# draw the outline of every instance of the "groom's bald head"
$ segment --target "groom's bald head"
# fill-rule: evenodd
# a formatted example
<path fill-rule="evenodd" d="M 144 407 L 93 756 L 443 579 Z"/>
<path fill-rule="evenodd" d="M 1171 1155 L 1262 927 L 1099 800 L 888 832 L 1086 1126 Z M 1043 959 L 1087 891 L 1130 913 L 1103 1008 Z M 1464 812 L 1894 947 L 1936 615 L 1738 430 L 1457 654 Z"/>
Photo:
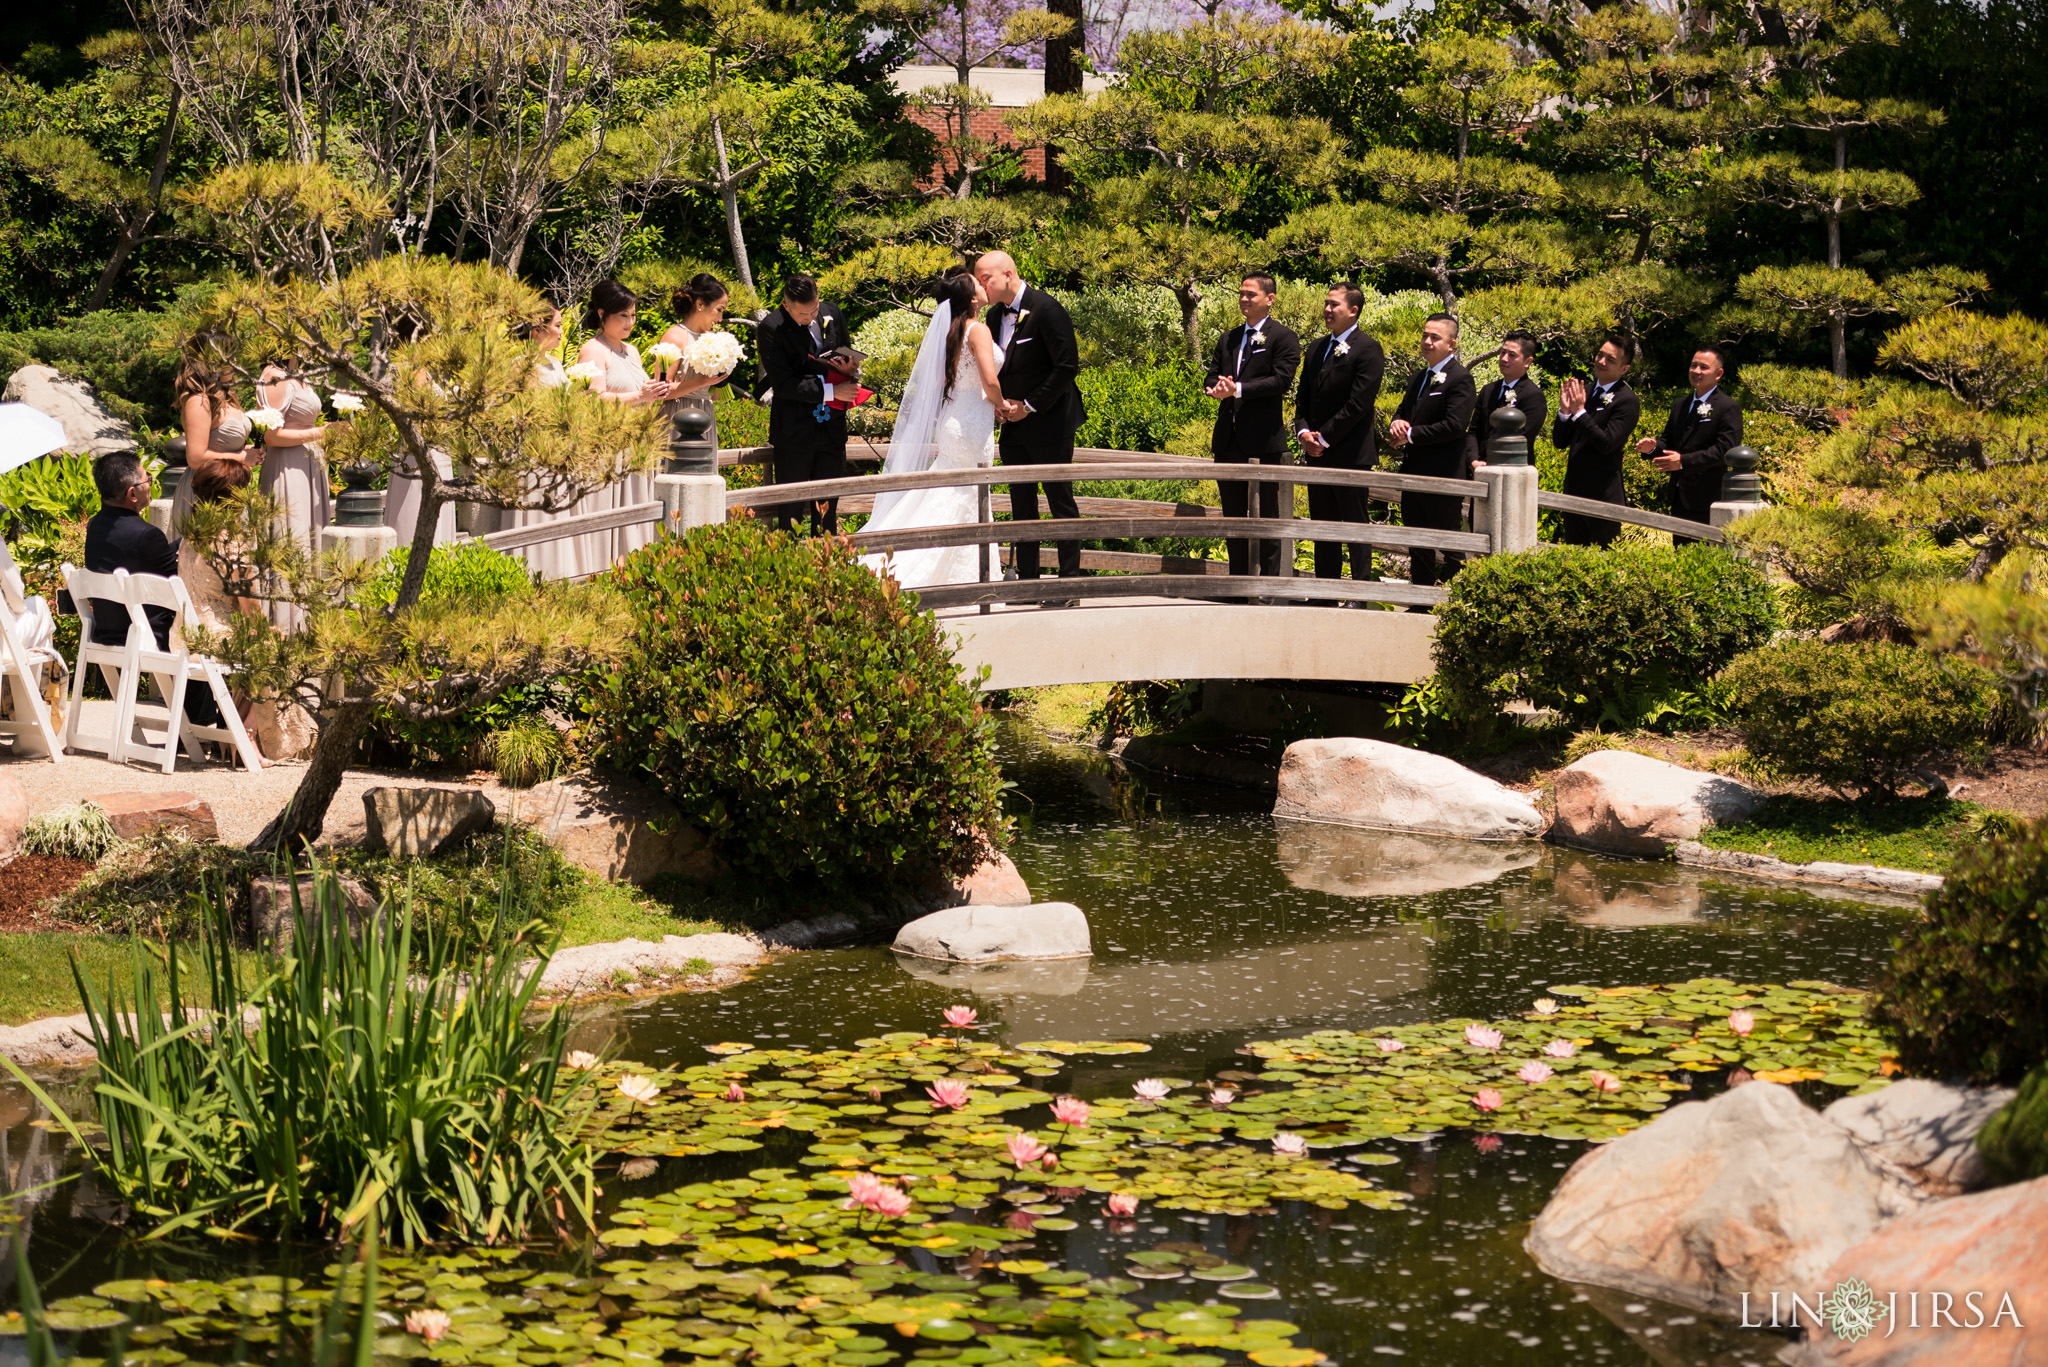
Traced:
<path fill-rule="evenodd" d="M 973 269 L 977 278 L 992 301 L 1007 303 L 1013 298 L 1020 280 L 1013 257 L 1005 251 L 997 250 L 984 253 L 977 258 Z"/>

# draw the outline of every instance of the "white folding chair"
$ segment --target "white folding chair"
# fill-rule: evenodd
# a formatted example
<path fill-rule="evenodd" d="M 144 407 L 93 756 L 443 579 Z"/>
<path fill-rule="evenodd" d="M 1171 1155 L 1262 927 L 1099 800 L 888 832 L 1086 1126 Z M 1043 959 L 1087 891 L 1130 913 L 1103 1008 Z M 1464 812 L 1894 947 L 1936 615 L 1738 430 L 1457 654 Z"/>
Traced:
<path fill-rule="evenodd" d="M 202 739 L 231 744 L 248 771 L 255 772 L 262 768 L 261 758 L 244 727 L 229 690 L 224 667 L 214 658 L 193 653 L 185 645 L 181 627 L 199 619 L 181 578 L 130 573 L 124 577 L 131 623 L 146 623 L 145 608 L 169 609 L 176 614 L 167 651 L 158 648 L 152 631 L 131 631 L 131 640 L 137 640 L 136 659 L 141 671 L 155 678 L 168 703 L 169 718 L 163 745 L 136 744 L 132 747 L 143 757 L 158 761 L 165 773 L 173 772 L 180 740 L 194 760 L 203 758 L 196 742 Z M 202 726 L 185 719 L 183 705 L 191 682 L 208 684 L 225 721 L 224 726 Z"/>
<path fill-rule="evenodd" d="M 135 695 L 139 673 L 139 638 L 148 634 L 147 622 L 131 611 L 127 635 L 119 646 L 94 642 L 95 601 L 126 606 L 128 595 L 126 571 L 90 572 L 65 563 L 61 572 L 83 625 L 65 721 L 64 744 L 67 749 L 97 752 L 118 763 L 130 759 L 132 750 L 142 752 L 136 757 L 151 758 L 148 749 L 133 745 Z M 84 685 L 89 666 L 98 666 L 116 703 L 116 724 L 110 735 L 81 735 Z"/>
<path fill-rule="evenodd" d="M 0 718 L 0 735 L 15 736 L 18 755 L 48 755 L 54 762 L 62 759 L 62 746 L 52 723 L 49 703 L 44 696 L 45 670 L 54 669 L 60 681 L 66 672 L 64 663 L 52 643 L 54 624 L 47 604 L 42 597 L 26 595 L 23 579 L 4 543 L 0 543 L 0 639 L 0 689 L 11 689 L 14 700 L 11 718 Z"/>

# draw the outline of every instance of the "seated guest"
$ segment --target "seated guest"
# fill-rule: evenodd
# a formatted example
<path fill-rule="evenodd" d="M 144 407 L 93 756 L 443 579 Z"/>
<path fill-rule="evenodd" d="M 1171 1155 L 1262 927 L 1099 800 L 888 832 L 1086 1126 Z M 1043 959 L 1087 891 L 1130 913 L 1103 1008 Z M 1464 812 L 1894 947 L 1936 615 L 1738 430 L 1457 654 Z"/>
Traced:
<path fill-rule="evenodd" d="M 139 514 L 150 502 L 150 480 L 139 459 L 133 453 L 119 452 L 100 457 L 94 466 L 94 479 L 103 507 L 86 523 L 84 569 L 102 574 L 120 570 L 169 578 L 179 574 L 178 547 Z M 126 604 L 97 599 L 92 602 L 94 644 L 120 646 L 126 643 L 131 619 Z M 187 719 L 200 726 L 219 726 L 224 721 L 208 685 L 200 684 L 187 688 L 184 710 Z M 168 651 L 176 614 L 169 609 L 150 607 L 144 610 L 158 649 Z"/>

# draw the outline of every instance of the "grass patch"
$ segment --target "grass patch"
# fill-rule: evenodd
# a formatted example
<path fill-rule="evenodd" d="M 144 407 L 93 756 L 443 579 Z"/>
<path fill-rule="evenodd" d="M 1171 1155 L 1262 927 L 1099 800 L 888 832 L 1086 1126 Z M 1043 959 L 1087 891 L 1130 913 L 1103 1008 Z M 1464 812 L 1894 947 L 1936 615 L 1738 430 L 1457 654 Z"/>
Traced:
<path fill-rule="evenodd" d="M 1088 718 L 1108 697 L 1111 685 L 1106 683 L 1083 683 L 1036 688 L 1009 690 L 1004 707 L 1037 728 L 1067 736 L 1081 737 L 1089 734 Z"/>
<path fill-rule="evenodd" d="M 590 879 L 566 910 L 562 923 L 563 947 L 609 942 L 630 938 L 659 942 L 666 935 L 688 936 L 737 928 L 717 916 L 708 899 L 676 897 L 676 901 L 665 901 L 637 888 Z"/>
<path fill-rule="evenodd" d="M 1772 798 L 1753 818 L 1738 825 L 1710 828 L 1699 837 L 1708 847 L 1770 855 L 1789 863 L 1825 861 L 1862 864 L 1942 874 L 1959 851 L 1980 841 L 1987 816 L 1996 822 L 2004 816 L 1969 802 L 1930 796 L 1900 799 L 1887 803 L 1783 796 Z"/>
<path fill-rule="evenodd" d="M 133 942 L 129 937 L 57 932 L 10 934 L 0 939 L 0 1024 L 15 1025 L 38 1019 L 79 1014 L 83 1008 L 71 975 L 70 959 L 75 955 L 88 980 L 103 991 L 110 978 L 128 990 Z M 188 1004 L 202 1004 L 206 988 L 197 944 L 177 946 L 181 976 L 181 995 Z M 274 963 L 270 956 L 243 950 L 238 956 L 238 970 L 245 984 L 253 985 L 259 975 Z M 167 951 L 162 943 L 144 940 L 141 947 L 161 966 Z M 170 1003 L 160 975 L 157 1008 L 166 1010 Z"/>

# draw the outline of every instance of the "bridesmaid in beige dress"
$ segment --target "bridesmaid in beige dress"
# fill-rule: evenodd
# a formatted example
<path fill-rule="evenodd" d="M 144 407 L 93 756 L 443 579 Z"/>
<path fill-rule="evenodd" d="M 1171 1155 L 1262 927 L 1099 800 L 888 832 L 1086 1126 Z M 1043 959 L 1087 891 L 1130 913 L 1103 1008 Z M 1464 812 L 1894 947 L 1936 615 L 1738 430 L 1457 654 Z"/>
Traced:
<path fill-rule="evenodd" d="M 171 536 L 181 537 L 184 518 L 195 503 L 194 480 L 208 465 L 223 462 L 238 464 L 251 473 L 262 462 L 262 448 L 249 446 L 252 427 L 246 412 L 236 405 L 229 388 L 231 372 L 226 359 L 230 341 L 224 334 L 209 332 L 196 335 L 186 346 L 174 383 L 187 450 L 188 473 L 174 497 L 171 513 Z"/>
<path fill-rule="evenodd" d="M 669 326 L 660 340 L 687 351 L 690 344 L 705 333 L 717 330 L 724 319 L 730 296 L 725 284 L 710 273 L 701 273 L 672 295 L 671 310 L 679 321 Z M 670 398 L 663 411 L 671 420 L 684 409 L 704 410 L 712 419 L 704 438 L 718 447 L 715 390 L 724 385 L 730 373 L 711 376 L 696 375 L 678 366 L 670 374 Z"/>
<path fill-rule="evenodd" d="M 564 333 L 561 310 L 549 307 L 538 316 L 515 327 L 514 337 L 531 343 L 542 355 L 530 377 L 530 383 L 539 388 L 557 388 L 569 383 L 559 352 Z M 579 572 L 572 563 L 573 540 L 543 542 L 510 553 L 522 559 L 529 570 L 549 581 L 575 577 Z M 569 514 L 527 510 L 488 510 L 497 514 L 493 530 L 508 530 L 551 522 Z"/>
<path fill-rule="evenodd" d="M 592 386 L 603 397 L 627 404 L 658 404 L 670 397 L 671 385 L 648 376 L 637 350 L 628 340 L 637 322 L 637 298 L 622 285 L 610 280 L 599 283 L 592 291 L 589 320 L 595 331 L 578 352 L 578 363 L 592 362 L 603 368 L 602 378 Z M 600 573 L 634 550 L 653 542 L 659 520 L 633 527 L 575 538 L 583 574 Z M 578 504 L 571 515 L 626 507 L 656 501 L 652 475 L 629 474 Z"/>
<path fill-rule="evenodd" d="M 309 555 L 317 549 L 317 532 L 331 522 L 331 490 L 323 451 L 316 445 L 325 429 L 321 419 L 321 400 L 312 387 L 291 376 L 284 366 L 272 363 L 259 376 L 258 393 L 263 402 L 283 415 L 284 425 L 264 434 L 259 490 L 278 503 L 287 526 Z M 295 631 L 304 623 L 304 611 L 286 601 L 271 602 L 267 615 L 280 630 Z"/>

